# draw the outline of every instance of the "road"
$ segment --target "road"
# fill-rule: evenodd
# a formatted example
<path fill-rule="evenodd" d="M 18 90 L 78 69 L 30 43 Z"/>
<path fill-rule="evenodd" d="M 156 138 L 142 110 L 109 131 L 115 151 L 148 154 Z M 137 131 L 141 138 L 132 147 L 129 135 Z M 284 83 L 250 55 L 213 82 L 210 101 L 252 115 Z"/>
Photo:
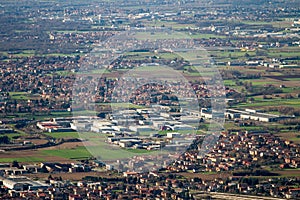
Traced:
<path fill-rule="evenodd" d="M 212 192 L 208 193 L 196 194 L 194 195 L 195 199 L 207 199 L 207 197 L 209 197 L 213 199 L 228 200 L 228 199 L 231 200 L 285 200 L 281 198 L 266 197 L 258 196 L 247 195 L 233 194 L 225 193 Z"/>

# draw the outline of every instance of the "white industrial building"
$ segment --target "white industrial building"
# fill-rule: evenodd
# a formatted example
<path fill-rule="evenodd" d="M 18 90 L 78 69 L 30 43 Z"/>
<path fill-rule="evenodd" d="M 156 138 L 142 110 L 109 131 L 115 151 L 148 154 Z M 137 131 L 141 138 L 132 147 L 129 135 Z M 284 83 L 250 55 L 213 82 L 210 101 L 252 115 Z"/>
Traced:
<path fill-rule="evenodd" d="M 0 178 L 3 180 L 1 180 L 4 186 L 12 190 L 21 191 L 35 191 L 39 189 L 46 189 L 50 186 L 47 184 L 43 183 L 39 181 L 34 181 L 24 176 L 10 176 L 6 178 Z"/>
<path fill-rule="evenodd" d="M 235 109 L 227 109 L 225 115 L 226 118 L 234 119 L 251 120 L 259 121 L 264 122 L 274 122 L 280 120 L 290 118 L 294 118 L 291 116 L 281 116 L 272 114 L 264 113 L 258 110 L 248 109 L 243 110 Z"/>

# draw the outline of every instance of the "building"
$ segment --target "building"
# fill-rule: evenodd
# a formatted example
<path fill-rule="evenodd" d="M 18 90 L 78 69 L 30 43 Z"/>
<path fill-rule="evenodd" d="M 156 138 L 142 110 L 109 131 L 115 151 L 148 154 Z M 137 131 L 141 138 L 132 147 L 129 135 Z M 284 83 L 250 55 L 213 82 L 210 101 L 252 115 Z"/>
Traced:
<path fill-rule="evenodd" d="M 225 117 L 229 119 L 239 119 L 237 118 L 244 120 L 251 120 L 263 122 L 275 122 L 279 120 L 290 118 L 294 118 L 291 116 L 281 116 L 272 114 L 264 113 L 258 110 L 248 109 L 243 110 L 237 109 L 227 109 L 225 113 Z"/>
<path fill-rule="evenodd" d="M 181 134 L 176 132 L 168 132 L 167 134 L 167 138 L 177 138 L 181 137 Z"/>
<path fill-rule="evenodd" d="M 24 176 L 10 176 L 6 178 L 2 178 L 3 185 L 8 188 L 12 190 L 21 191 L 35 191 L 39 189 L 46 189 L 50 186 L 46 184 L 38 181 L 34 181 Z"/>

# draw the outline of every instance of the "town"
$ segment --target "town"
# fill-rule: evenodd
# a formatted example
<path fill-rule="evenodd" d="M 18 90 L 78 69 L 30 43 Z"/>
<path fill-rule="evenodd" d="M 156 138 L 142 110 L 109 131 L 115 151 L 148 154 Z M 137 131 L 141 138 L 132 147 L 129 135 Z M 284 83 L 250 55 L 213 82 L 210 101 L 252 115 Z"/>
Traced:
<path fill-rule="evenodd" d="M 7 199 L 267 199 L 300 199 L 300 84 L 300 36 L 300 2 L 296 0 L 286 1 L 275 0 L 267 1 L 182 0 L 178 1 L 159 0 L 155 1 L 49 1 L 13 1 L 0 1 L 0 139 L 0 199 Z"/>

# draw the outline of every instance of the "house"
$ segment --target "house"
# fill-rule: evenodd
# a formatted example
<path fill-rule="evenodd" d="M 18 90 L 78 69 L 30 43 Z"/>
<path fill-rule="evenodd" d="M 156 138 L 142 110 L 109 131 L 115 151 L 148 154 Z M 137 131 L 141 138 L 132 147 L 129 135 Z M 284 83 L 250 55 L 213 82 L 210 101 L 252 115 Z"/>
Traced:
<path fill-rule="evenodd" d="M 181 134 L 176 132 L 168 132 L 167 134 L 167 138 L 177 138 L 181 137 Z"/>
<path fill-rule="evenodd" d="M 135 132 L 140 132 L 153 131 L 154 129 L 150 126 L 129 126 L 129 129 Z"/>
<path fill-rule="evenodd" d="M 138 175 L 137 174 L 137 172 L 124 172 L 123 175 L 125 177 L 129 177 Z"/>
<path fill-rule="evenodd" d="M 114 168 L 114 166 L 109 164 L 106 164 L 106 170 L 113 170 Z"/>
<path fill-rule="evenodd" d="M 183 130 L 194 130 L 194 127 L 191 126 L 186 124 L 182 124 L 180 125 L 176 125 L 172 126 L 172 128 L 174 131 Z"/>
<path fill-rule="evenodd" d="M 291 198 L 294 199 L 296 198 L 297 200 L 300 196 L 300 188 L 291 188 L 293 189 L 289 189 L 289 190 L 286 197 L 289 199 Z"/>

